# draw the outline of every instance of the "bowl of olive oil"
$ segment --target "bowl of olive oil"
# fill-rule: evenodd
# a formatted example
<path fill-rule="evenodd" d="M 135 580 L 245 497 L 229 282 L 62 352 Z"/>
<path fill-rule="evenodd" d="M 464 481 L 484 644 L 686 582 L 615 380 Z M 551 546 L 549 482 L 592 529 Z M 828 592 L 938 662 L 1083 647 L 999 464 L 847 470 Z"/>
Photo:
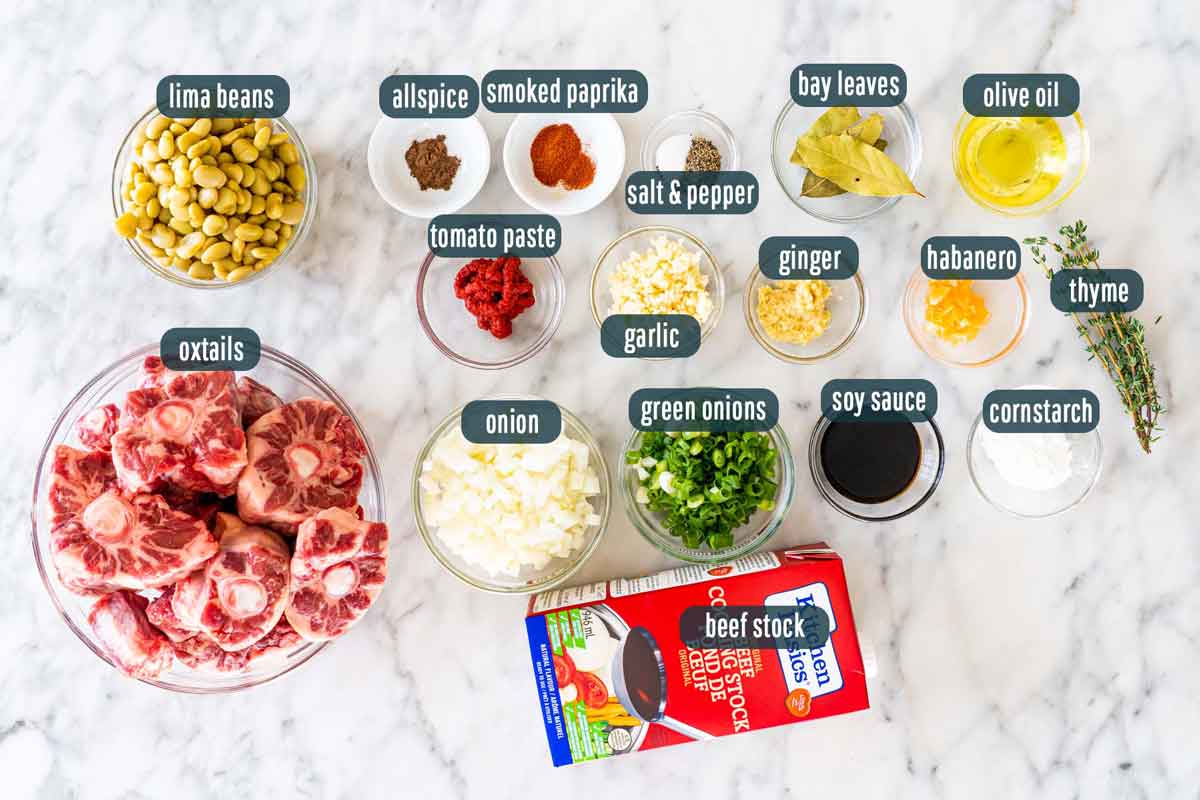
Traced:
<path fill-rule="evenodd" d="M 1077 112 L 1069 117 L 975 117 L 964 113 L 955 129 L 953 157 L 955 173 L 964 190 L 975 202 L 997 213 L 1010 216 L 1035 216 L 1046 212 L 1062 203 L 1081 183 L 1089 162 L 1089 140 L 1081 116 Z"/>

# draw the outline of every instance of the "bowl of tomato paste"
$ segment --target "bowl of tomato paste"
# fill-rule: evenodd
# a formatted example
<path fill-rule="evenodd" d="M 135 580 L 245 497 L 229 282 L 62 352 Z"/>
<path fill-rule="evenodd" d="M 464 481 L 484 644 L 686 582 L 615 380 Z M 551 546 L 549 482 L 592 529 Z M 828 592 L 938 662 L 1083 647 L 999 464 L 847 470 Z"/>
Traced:
<path fill-rule="evenodd" d="M 501 369 L 519 364 L 540 352 L 553 337 L 561 321 L 566 291 L 565 281 L 559 262 L 552 256 L 541 258 L 520 258 L 512 256 L 473 259 L 442 257 L 430 252 L 423 261 L 418 274 L 416 296 L 418 316 L 422 329 L 436 349 L 456 362 L 479 369 Z"/>

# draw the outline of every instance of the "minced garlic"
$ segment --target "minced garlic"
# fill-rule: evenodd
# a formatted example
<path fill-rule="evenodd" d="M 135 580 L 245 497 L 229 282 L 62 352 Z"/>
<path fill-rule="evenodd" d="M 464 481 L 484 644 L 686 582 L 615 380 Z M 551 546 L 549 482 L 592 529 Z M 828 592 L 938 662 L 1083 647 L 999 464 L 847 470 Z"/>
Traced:
<path fill-rule="evenodd" d="M 609 314 L 689 314 L 703 324 L 713 312 L 714 306 L 708 287 L 708 278 L 700 269 L 701 253 L 687 248 L 681 239 L 670 239 L 663 236 L 654 239 L 646 251 L 632 253 L 615 268 L 609 279 L 612 302 Z"/>
<path fill-rule="evenodd" d="M 826 307 L 826 302 L 831 295 L 831 288 L 825 280 L 788 280 L 773 286 L 763 286 L 758 289 L 757 316 L 763 328 L 769 337 L 777 341 L 793 344 L 807 344 L 819 337 L 829 328 L 832 314 Z"/>

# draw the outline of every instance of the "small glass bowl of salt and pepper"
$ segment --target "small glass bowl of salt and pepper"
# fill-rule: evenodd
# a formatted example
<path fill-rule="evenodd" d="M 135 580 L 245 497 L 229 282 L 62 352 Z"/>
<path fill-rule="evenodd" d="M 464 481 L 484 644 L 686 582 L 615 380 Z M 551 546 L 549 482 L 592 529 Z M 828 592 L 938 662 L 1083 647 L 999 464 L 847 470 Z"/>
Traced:
<path fill-rule="evenodd" d="M 705 111 L 695 109 L 676 112 L 660 120 L 647 134 L 643 142 L 641 157 L 642 169 L 648 171 L 693 171 L 736 170 L 740 168 L 740 159 L 737 144 L 732 132 L 719 118 Z"/>

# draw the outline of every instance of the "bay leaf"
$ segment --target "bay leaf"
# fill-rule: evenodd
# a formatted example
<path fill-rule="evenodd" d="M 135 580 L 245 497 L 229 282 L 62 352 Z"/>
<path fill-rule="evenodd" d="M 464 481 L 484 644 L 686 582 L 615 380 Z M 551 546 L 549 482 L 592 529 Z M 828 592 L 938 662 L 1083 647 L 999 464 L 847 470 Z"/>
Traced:
<path fill-rule="evenodd" d="M 853 135 L 868 145 L 874 145 L 882 133 L 884 122 L 882 115 L 878 113 L 874 113 L 849 127 L 845 132 Z"/>
<path fill-rule="evenodd" d="M 856 106 L 835 106 L 828 109 L 814 122 L 805 135 L 819 138 L 830 135 L 839 134 L 845 131 L 860 120 L 860 112 Z"/>
<path fill-rule="evenodd" d="M 816 119 L 802 138 L 807 137 L 822 138 L 820 137 L 836 134 L 840 134 L 860 120 L 860 113 L 855 106 L 835 106 L 828 109 Z M 800 155 L 799 140 L 790 158 L 790 162 L 803 165 Z"/>
<path fill-rule="evenodd" d="M 847 192 L 829 179 L 820 177 L 810 170 L 806 172 L 800 196 L 819 198 L 838 196 Z M 887 140 L 879 138 L 871 145 L 881 151 L 885 151 L 888 144 Z"/>
<path fill-rule="evenodd" d="M 866 144 L 848 132 L 814 139 L 803 137 L 797 142 L 797 149 L 809 169 L 820 177 L 828 178 L 844 190 L 860 195 L 875 196 L 923 195 L 915 188 L 906 174 L 891 158 L 873 146 Z"/>
<path fill-rule="evenodd" d="M 874 113 L 847 128 L 845 132 L 853 135 L 866 143 L 875 146 L 882 151 L 886 149 L 886 140 L 879 140 L 884 124 L 883 116 L 878 113 Z M 831 197 L 844 194 L 845 190 L 829 179 L 820 177 L 810 170 L 806 174 L 802 186 L 801 197 Z M 878 141 L 883 141 L 883 145 L 879 146 Z"/>

